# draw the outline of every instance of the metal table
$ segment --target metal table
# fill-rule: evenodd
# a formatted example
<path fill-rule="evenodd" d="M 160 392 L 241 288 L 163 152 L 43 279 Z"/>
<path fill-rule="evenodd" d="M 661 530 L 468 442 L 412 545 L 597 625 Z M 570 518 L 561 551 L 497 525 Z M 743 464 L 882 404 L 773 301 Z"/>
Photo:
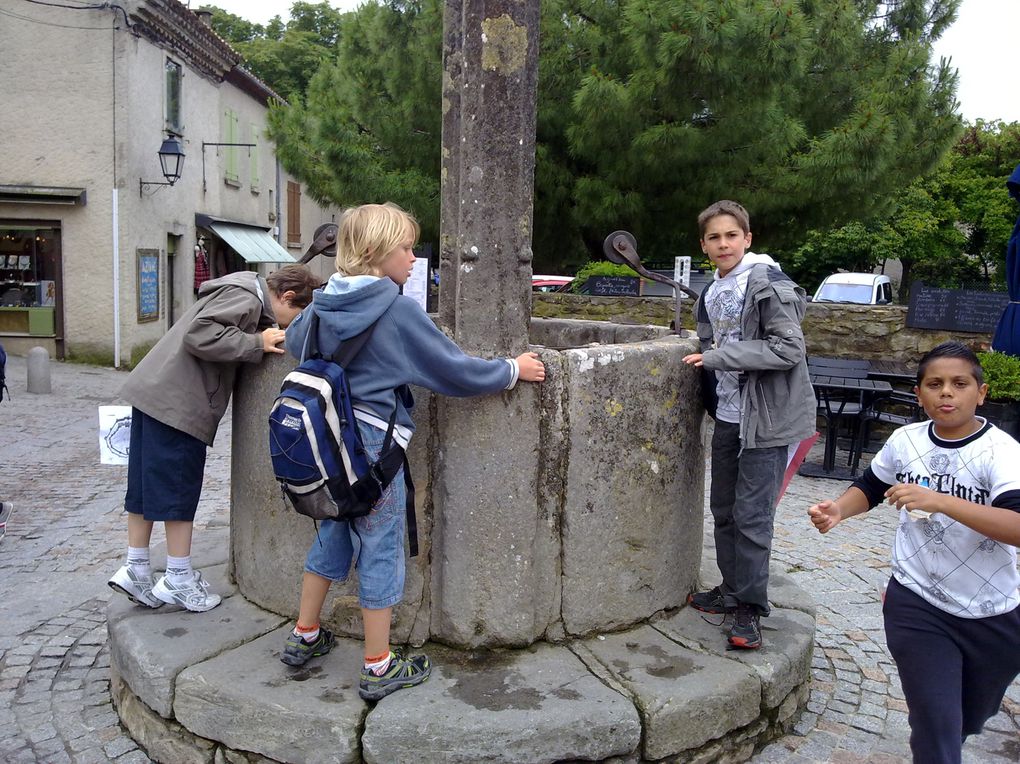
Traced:
<path fill-rule="evenodd" d="M 823 464 L 819 465 L 806 462 L 800 467 L 799 474 L 807 476 L 847 480 L 856 478 L 856 471 L 846 467 L 836 468 L 835 460 L 840 419 L 853 419 L 851 433 L 853 441 L 851 453 L 857 448 L 856 439 L 860 437 L 862 429 L 859 425 L 860 414 L 868 408 L 877 397 L 891 393 L 893 388 L 888 381 L 847 376 L 838 376 L 811 374 L 811 381 L 820 405 L 820 412 L 825 418 L 826 426 Z"/>

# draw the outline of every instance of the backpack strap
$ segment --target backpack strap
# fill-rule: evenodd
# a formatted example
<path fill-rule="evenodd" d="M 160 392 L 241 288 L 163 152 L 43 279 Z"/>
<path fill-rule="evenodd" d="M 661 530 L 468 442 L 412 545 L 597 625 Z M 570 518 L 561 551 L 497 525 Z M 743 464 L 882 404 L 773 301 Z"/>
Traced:
<path fill-rule="evenodd" d="M 406 491 L 405 508 L 410 557 L 417 557 L 419 550 L 415 506 L 415 493 L 413 480 L 405 450 L 402 446 L 393 443 L 393 433 L 400 398 L 398 390 L 394 389 L 395 400 L 393 411 L 389 419 L 379 458 L 372 466 L 373 477 L 385 488 L 391 482 L 403 465 Z M 342 342 L 329 358 L 344 369 L 361 350 L 370 338 L 379 319 L 360 333 Z M 317 336 L 319 319 L 317 314 L 312 310 L 303 358 L 318 357 Z"/>

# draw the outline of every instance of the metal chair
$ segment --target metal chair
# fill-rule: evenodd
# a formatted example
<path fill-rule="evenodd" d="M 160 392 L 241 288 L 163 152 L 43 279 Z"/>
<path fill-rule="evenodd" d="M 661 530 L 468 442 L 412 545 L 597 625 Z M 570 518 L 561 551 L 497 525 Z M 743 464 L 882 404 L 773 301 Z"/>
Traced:
<path fill-rule="evenodd" d="M 850 465 L 851 473 L 856 474 L 863 452 L 869 441 L 872 422 L 879 422 L 901 426 L 925 420 L 924 411 L 914 393 L 894 390 L 890 393 L 874 401 L 859 414 L 856 432 L 851 444 Z"/>

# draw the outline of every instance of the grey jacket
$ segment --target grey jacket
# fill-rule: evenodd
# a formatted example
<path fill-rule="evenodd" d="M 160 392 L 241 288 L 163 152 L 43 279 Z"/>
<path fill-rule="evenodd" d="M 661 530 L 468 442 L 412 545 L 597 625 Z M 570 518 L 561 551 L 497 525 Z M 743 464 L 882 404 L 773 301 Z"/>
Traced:
<path fill-rule="evenodd" d="M 199 299 L 147 354 L 131 373 L 121 391 L 124 400 L 151 417 L 211 445 L 232 393 L 237 365 L 243 362 L 258 363 L 264 354 L 261 331 L 276 324 L 268 296 L 269 289 L 265 281 L 255 273 L 244 271 L 206 282 L 200 288 Z"/>
<path fill-rule="evenodd" d="M 714 337 L 703 294 L 695 304 L 694 313 L 703 354 L 703 366 L 709 370 L 742 371 L 740 433 L 742 448 L 763 448 L 797 443 L 815 432 L 816 402 L 806 363 L 806 350 L 801 324 L 806 308 L 805 291 L 778 268 L 759 263 L 750 269 L 741 320 L 742 340 L 717 348 L 712 347 Z"/>

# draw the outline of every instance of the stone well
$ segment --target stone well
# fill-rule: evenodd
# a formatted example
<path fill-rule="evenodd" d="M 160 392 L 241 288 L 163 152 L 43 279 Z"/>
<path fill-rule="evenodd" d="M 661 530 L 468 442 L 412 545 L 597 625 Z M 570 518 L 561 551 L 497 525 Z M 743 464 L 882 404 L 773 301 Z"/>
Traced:
<path fill-rule="evenodd" d="M 814 615 L 803 592 L 774 570 L 769 591 L 774 611 L 763 623 L 766 647 L 754 652 L 726 652 L 724 625 L 682 605 L 693 588 L 719 583 L 713 562 L 701 560 L 704 507 L 704 459 L 698 375 L 678 362 L 695 341 L 666 334 L 662 328 L 536 318 L 531 335 L 548 368 L 548 382 L 495 396 L 457 401 L 419 391 L 411 461 L 416 480 L 421 555 L 410 563 L 405 601 L 395 609 L 393 641 L 424 645 L 434 661 L 430 681 L 368 705 L 357 696 L 361 627 L 354 583 L 334 587 L 323 620 L 342 635 L 332 653 L 295 670 L 278 658 L 297 610 L 303 558 L 316 533 L 311 522 L 284 506 L 271 473 L 265 422 L 289 360 L 272 358 L 241 376 L 234 403 L 231 522 L 228 534 L 200 536 L 192 555 L 225 601 L 211 613 L 189 613 L 167 607 L 152 611 L 116 598 L 109 610 L 112 693 L 123 724 L 156 762 L 209 764 L 286 762 L 551 764 L 568 761 L 743 762 L 759 746 L 790 728 L 807 700 L 814 630 Z"/>
<path fill-rule="evenodd" d="M 542 639 L 556 640 L 629 627 L 662 610 L 680 606 L 697 581 L 701 557 L 704 460 L 697 375 L 678 361 L 695 345 L 658 327 L 537 319 L 532 326 L 533 340 L 549 373 L 543 386 L 521 383 L 512 393 L 457 401 L 416 388 L 415 433 L 409 454 L 416 491 L 420 555 L 409 563 L 405 601 L 395 609 L 394 641 L 420 644 L 430 640 L 456 647 L 523 647 Z M 267 456 L 265 421 L 289 362 L 279 358 L 245 374 L 235 400 L 231 541 L 233 574 L 241 593 L 258 607 L 296 617 L 303 559 L 315 532 L 313 524 L 284 505 Z M 357 637 L 362 633 L 353 580 L 327 601 L 324 622 L 341 634 Z M 465 506 L 451 506 L 451 483 L 459 494 L 479 497 Z"/>

